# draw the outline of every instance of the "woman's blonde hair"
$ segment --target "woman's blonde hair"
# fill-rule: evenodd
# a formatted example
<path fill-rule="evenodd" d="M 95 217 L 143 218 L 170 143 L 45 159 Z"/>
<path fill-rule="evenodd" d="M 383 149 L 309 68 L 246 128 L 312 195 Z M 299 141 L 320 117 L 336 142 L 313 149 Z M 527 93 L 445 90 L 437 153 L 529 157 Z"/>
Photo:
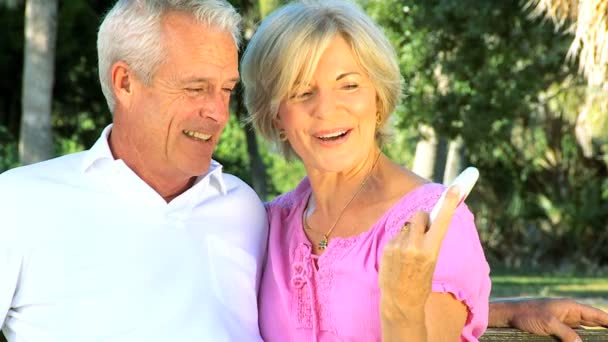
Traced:
<path fill-rule="evenodd" d="M 350 45 L 357 61 L 370 79 L 377 93 L 379 125 L 376 135 L 377 143 L 381 144 L 386 135 L 382 128 L 400 100 L 402 89 L 402 80 L 395 51 L 381 30 L 359 7 L 346 1 L 328 0 L 324 1 L 300 1 L 289 4 L 278 9 L 263 21 L 250 41 L 242 58 L 241 67 L 245 105 L 250 115 L 248 119 L 264 137 L 278 144 L 286 157 L 293 156 L 293 151 L 287 142 L 280 141 L 278 132 L 273 123 L 277 116 L 280 103 L 293 89 L 296 83 L 307 83 L 311 79 L 321 56 L 326 48 L 337 35 L 341 35 Z"/>

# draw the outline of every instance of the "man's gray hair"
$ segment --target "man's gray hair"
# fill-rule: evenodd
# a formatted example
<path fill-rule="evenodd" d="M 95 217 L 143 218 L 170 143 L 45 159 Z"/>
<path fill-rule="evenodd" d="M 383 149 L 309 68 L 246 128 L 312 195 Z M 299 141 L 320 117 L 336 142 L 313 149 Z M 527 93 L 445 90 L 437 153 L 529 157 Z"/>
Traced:
<path fill-rule="evenodd" d="M 161 34 L 161 19 L 167 12 L 176 11 L 190 13 L 202 24 L 231 33 L 237 48 L 240 42 L 240 29 L 241 17 L 234 8 L 226 0 L 119 0 L 107 14 L 99 27 L 97 43 L 99 75 L 102 90 L 110 110 L 113 114 L 115 105 L 115 99 L 112 89 L 111 68 L 114 63 L 122 61 L 128 64 L 145 84 L 150 84 L 157 68 L 164 58 Z"/>

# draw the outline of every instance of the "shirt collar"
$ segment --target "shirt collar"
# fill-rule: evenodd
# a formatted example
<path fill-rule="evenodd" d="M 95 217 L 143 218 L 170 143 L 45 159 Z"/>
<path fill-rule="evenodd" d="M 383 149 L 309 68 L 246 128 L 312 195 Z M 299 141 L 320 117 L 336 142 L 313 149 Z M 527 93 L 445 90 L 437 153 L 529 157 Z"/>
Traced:
<path fill-rule="evenodd" d="M 88 172 L 98 162 L 104 160 L 115 161 L 109 146 L 108 139 L 111 129 L 113 125 L 109 123 L 109 125 L 105 127 L 100 136 L 93 146 L 87 151 L 83 159 L 81 170 L 84 173 Z"/>
<path fill-rule="evenodd" d="M 197 178 L 193 186 L 195 186 L 202 180 L 209 177 L 209 184 L 215 187 L 219 190 L 222 195 L 227 195 L 227 188 L 224 180 L 222 171 L 223 167 L 220 163 L 212 159 L 207 173 L 198 177 Z"/>
<path fill-rule="evenodd" d="M 113 124 L 110 124 L 104 128 L 100 136 L 93 146 L 87 151 L 86 150 L 81 169 L 82 173 L 87 173 L 89 171 L 98 163 L 105 161 L 116 162 L 110 148 L 108 140 Z M 209 184 L 217 188 L 223 196 L 228 192 L 222 174 L 222 170 L 223 166 L 218 162 L 212 159 L 210 165 L 209 170 L 204 174 L 197 177 L 194 186 L 204 179 L 209 177 Z M 123 165 L 125 164 L 121 161 L 120 161 Z"/>

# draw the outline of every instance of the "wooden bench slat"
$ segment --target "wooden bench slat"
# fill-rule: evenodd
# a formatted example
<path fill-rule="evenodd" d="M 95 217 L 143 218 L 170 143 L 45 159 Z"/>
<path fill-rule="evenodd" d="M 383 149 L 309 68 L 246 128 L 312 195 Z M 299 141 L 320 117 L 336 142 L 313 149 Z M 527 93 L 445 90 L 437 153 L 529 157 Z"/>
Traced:
<path fill-rule="evenodd" d="M 480 338 L 480 342 L 501 341 L 529 341 L 536 342 L 559 341 L 559 339 L 549 336 L 539 336 L 530 334 L 516 329 L 506 328 L 489 328 L 484 335 Z M 608 329 L 576 329 L 577 334 L 586 342 L 591 341 L 600 341 L 604 342 L 608 341 Z"/>

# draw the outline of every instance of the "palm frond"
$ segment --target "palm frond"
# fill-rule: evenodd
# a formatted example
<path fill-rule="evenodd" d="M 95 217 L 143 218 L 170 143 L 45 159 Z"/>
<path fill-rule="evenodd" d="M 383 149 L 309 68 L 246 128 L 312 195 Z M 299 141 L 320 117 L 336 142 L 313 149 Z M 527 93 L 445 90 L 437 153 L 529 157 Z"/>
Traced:
<path fill-rule="evenodd" d="M 533 8 L 532 16 L 544 16 L 551 19 L 558 27 L 564 27 L 568 22 L 572 24 L 566 29 L 575 35 L 567 56 L 570 60 L 578 58 L 579 62 L 579 70 L 586 78 L 589 84 L 608 87 L 608 0 L 529 0 L 528 6 Z"/>

